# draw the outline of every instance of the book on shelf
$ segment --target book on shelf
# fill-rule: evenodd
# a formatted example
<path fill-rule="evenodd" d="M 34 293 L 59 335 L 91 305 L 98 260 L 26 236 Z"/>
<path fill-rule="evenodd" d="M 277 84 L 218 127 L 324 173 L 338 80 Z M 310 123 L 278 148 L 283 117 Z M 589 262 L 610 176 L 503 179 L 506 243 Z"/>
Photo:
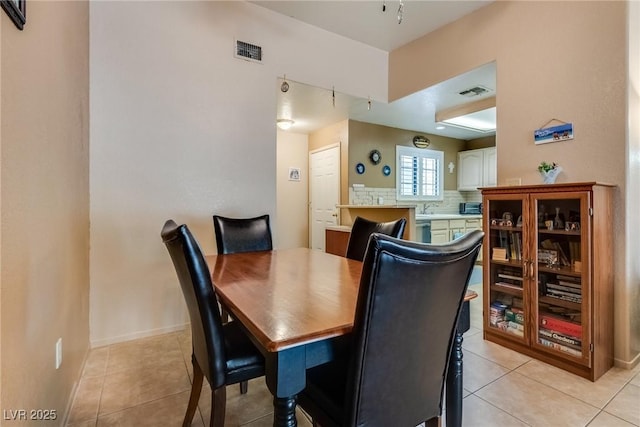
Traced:
<path fill-rule="evenodd" d="M 575 297 L 569 296 L 559 295 L 552 293 L 548 292 L 544 295 L 551 298 L 554 298 L 559 300 L 566 301 L 578 304 L 582 303 L 581 297 Z"/>
<path fill-rule="evenodd" d="M 522 246 L 520 234 L 517 232 L 513 232 L 512 234 L 511 232 L 513 250 L 512 251 L 513 257 L 514 255 L 513 259 L 517 260 L 521 260 L 522 250 Z"/>
<path fill-rule="evenodd" d="M 524 325 L 524 313 L 522 309 L 512 307 L 506 309 L 504 315 L 505 320 L 514 322 L 519 324 Z"/>
<path fill-rule="evenodd" d="M 508 272 L 504 271 L 506 272 L 498 273 L 498 277 L 501 278 L 519 281 L 522 282 L 523 280 L 524 279 L 520 276 L 518 276 L 511 274 L 507 274 Z"/>
<path fill-rule="evenodd" d="M 567 286 L 577 287 L 581 287 L 581 278 L 579 277 L 569 276 L 558 274 L 556 277 L 558 281 L 558 283 Z"/>
<path fill-rule="evenodd" d="M 500 282 L 495 282 L 495 285 L 500 286 L 501 286 L 516 290 L 522 290 L 523 288 L 522 284 L 519 285 L 507 282 L 499 281 Z"/>
<path fill-rule="evenodd" d="M 500 230 L 498 234 L 499 244 L 500 247 L 505 248 L 505 250 L 509 247 L 509 243 L 508 234 L 505 230 Z"/>
<path fill-rule="evenodd" d="M 513 321 L 508 321 L 507 319 L 507 327 L 513 329 L 524 332 L 524 325 Z"/>
<path fill-rule="evenodd" d="M 497 322 L 496 327 L 502 331 L 522 337 L 524 336 L 524 329 L 523 325 L 520 325 L 514 322 L 511 322 L 505 320 Z"/>
<path fill-rule="evenodd" d="M 546 303 L 543 301 L 539 301 L 539 311 L 542 312 L 557 316 L 561 318 L 569 320 L 573 322 L 580 323 L 581 321 L 581 311 L 561 306 Z"/>
<path fill-rule="evenodd" d="M 492 248 L 492 259 L 498 261 L 504 261 L 508 260 L 506 248 L 500 247 L 496 247 Z"/>
<path fill-rule="evenodd" d="M 548 329 L 556 332 L 570 336 L 577 337 L 582 337 L 582 324 L 572 322 L 561 318 L 560 317 L 541 313 L 539 317 L 540 319 L 540 324 L 544 329 Z"/>
<path fill-rule="evenodd" d="M 572 355 L 574 356 L 581 357 L 582 353 L 581 351 L 562 344 L 557 343 L 541 337 L 539 337 L 538 342 L 543 345 Z"/>
<path fill-rule="evenodd" d="M 571 294 L 580 296 L 582 292 L 581 293 L 581 288 L 579 285 L 578 287 L 572 286 L 568 286 L 560 282 L 558 283 L 547 283 L 547 289 L 551 289 L 559 291 L 563 291 Z"/>
<path fill-rule="evenodd" d="M 577 349 L 581 349 L 582 343 L 579 338 L 573 337 L 566 335 L 550 330 L 542 328 L 539 328 L 539 335 L 544 338 L 564 345 L 571 346 Z"/>
<path fill-rule="evenodd" d="M 581 242 L 579 241 L 575 241 L 571 240 L 573 241 L 569 241 L 569 247 L 570 261 L 572 265 L 575 264 L 576 261 L 580 262 L 581 258 Z"/>

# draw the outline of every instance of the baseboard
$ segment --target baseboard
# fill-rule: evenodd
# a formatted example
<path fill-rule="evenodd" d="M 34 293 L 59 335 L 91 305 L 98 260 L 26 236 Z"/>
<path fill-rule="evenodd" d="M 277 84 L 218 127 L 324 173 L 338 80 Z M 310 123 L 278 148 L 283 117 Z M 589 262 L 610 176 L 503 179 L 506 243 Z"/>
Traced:
<path fill-rule="evenodd" d="M 95 348 L 142 338 L 150 337 L 152 336 L 181 331 L 187 328 L 191 324 L 187 323 L 167 327 L 154 329 L 122 335 L 115 337 L 91 341 L 91 348 Z"/>
<path fill-rule="evenodd" d="M 630 370 L 634 368 L 640 364 L 640 353 L 638 353 L 629 361 L 625 361 L 615 358 L 614 359 L 614 366 L 617 367 Z"/>
<path fill-rule="evenodd" d="M 85 366 L 89 356 L 90 348 L 87 348 L 84 354 L 80 369 L 77 375 L 77 381 L 74 381 L 65 410 L 62 418 L 63 422 L 61 425 L 66 426 L 68 423 L 73 403 L 74 403 L 76 395 L 82 375 L 84 371 Z"/>

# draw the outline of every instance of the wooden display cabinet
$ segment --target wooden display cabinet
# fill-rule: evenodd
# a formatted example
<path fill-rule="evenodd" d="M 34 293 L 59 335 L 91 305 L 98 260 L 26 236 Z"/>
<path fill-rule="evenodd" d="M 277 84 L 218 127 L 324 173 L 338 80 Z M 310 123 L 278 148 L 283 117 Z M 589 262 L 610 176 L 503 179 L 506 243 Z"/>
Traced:
<path fill-rule="evenodd" d="M 612 186 L 592 182 L 586 183 L 482 188 L 485 232 L 483 269 L 484 279 L 484 338 L 594 381 L 607 371 L 613 364 L 613 307 Z"/>

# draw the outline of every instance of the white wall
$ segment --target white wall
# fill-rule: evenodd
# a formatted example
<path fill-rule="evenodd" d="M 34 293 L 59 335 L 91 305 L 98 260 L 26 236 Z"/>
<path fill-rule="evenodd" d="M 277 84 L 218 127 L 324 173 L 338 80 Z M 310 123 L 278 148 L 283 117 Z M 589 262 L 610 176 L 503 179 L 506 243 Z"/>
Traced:
<path fill-rule="evenodd" d="M 387 101 L 387 53 L 318 29 L 245 2 L 90 2 L 91 221 L 90 294 L 91 340 L 94 346 L 180 328 L 186 322 L 186 313 L 173 268 L 158 233 L 167 217 L 189 224 L 206 253 L 215 251 L 211 214 L 238 215 L 271 214 L 277 242 L 285 242 L 288 229 L 280 229 L 276 201 L 276 78 L 285 74 L 290 79 L 322 87 L 333 87 L 340 92 Z M 233 58 L 234 38 L 263 46 L 264 61 L 261 65 Z"/>
<path fill-rule="evenodd" d="M 308 189 L 309 181 L 308 177 L 309 169 L 308 135 L 278 130 L 277 135 L 277 164 L 276 168 L 277 184 L 277 233 L 274 244 L 279 248 L 308 247 L 309 243 L 308 214 Z M 299 168 L 301 172 L 299 181 L 289 179 L 289 168 Z"/>

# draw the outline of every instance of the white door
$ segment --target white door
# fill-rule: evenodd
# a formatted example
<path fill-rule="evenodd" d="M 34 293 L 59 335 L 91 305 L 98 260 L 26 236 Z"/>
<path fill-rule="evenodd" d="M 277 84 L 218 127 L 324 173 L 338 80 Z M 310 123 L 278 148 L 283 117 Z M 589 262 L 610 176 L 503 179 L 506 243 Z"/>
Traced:
<path fill-rule="evenodd" d="M 340 149 L 338 145 L 311 152 L 309 161 L 310 169 L 310 222 L 310 248 L 325 251 L 325 226 L 330 225 L 336 225 L 338 220 L 338 210 L 335 205 L 339 204 L 340 184 Z"/>

